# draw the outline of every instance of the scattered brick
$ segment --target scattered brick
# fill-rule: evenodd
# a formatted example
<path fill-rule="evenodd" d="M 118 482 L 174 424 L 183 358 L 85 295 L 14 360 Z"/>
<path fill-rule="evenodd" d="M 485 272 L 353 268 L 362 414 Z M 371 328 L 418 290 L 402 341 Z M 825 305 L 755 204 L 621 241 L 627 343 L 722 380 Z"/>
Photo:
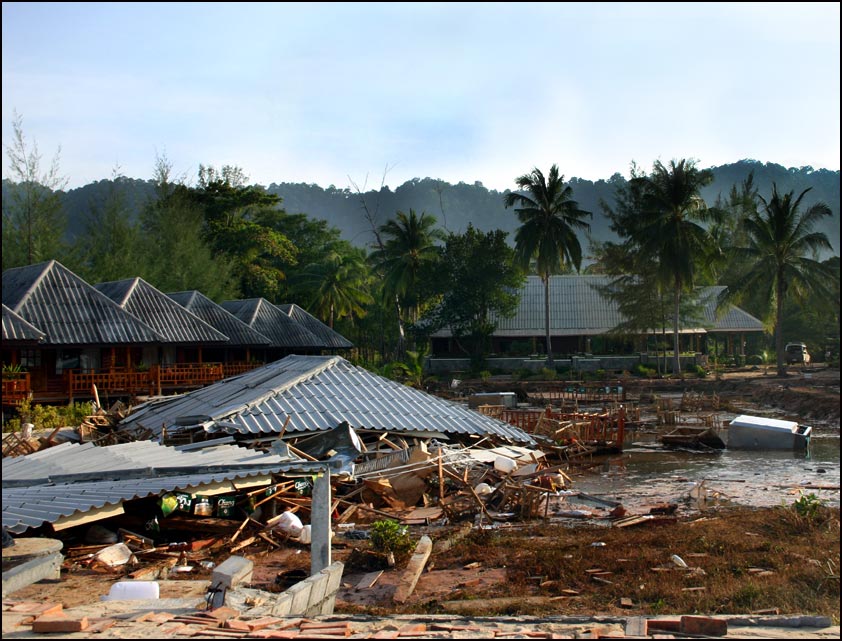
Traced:
<path fill-rule="evenodd" d="M 263 617 L 261 618 L 252 620 L 244 621 L 248 626 L 250 631 L 260 630 L 276 624 L 280 623 L 284 620 L 279 618 L 273 617 Z"/>
<path fill-rule="evenodd" d="M 418 623 L 414 624 L 408 624 L 401 627 L 398 631 L 398 636 L 411 636 L 423 632 L 427 632 L 427 627 L 425 623 Z"/>
<path fill-rule="evenodd" d="M 723 619 L 719 619 L 710 617 L 694 616 L 682 616 L 680 619 L 680 633 L 709 636 L 725 636 L 727 633 L 727 621 Z"/>
<path fill-rule="evenodd" d="M 659 620 L 648 619 L 646 622 L 646 635 L 650 635 L 654 633 L 654 631 L 661 632 L 680 632 L 681 621 L 677 619 L 657 619 Z"/>
<path fill-rule="evenodd" d="M 158 631 L 162 636 L 165 635 L 170 636 L 176 634 L 180 630 L 186 627 L 185 624 L 179 623 L 173 623 L 175 624 L 159 627 Z"/>
<path fill-rule="evenodd" d="M 40 616 L 57 614 L 63 611 L 63 604 L 30 602 L 23 602 L 13 605 L 9 610 L 10 612 L 40 615 Z"/>
<path fill-rule="evenodd" d="M 109 618 L 102 618 L 98 619 L 89 619 L 89 625 L 86 631 L 89 633 L 100 633 L 112 627 L 116 624 L 116 620 Z"/>
<path fill-rule="evenodd" d="M 88 625 L 88 620 L 86 616 L 79 619 L 72 619 L 64 615 L 49 615 L 37 618 L 33 623 L 32 632 L 78 632 L 87 629 Z"/>
<path fill-rule="evenodd" d="M 257 630 L 249 634 L 249 638 L 276 639 L 294 639 L 299 637 L 299 630 L 288 630 L 266 629 L 262 630 Z M 305 634 L 303 638 L 307 638 Z"/>
<path fill-rule="evenodd" d="M 219 621 L 222 621 L 231 618 L 237 618 L 241 612 L 226 606 L 222 606 L 209 611 L 198 613 L 199 615 L 213 618 Z"/>
<path fill-rule="evenodd" d="M 380 630 L 369 638 L 376 639 L 395 639 L 399 637 L 399 631 L 395 630 Z"/>

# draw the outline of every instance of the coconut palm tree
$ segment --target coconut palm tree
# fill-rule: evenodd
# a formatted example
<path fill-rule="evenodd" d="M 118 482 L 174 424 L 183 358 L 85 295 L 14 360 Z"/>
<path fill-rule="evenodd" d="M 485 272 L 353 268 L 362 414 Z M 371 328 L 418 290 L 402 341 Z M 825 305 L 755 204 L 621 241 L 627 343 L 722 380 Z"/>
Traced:
<path fill-rule="evenodd" d="M 531 173 L 520 176 L 515 181 L 521 192 L 507 192 L 504 196 L 504 204 L 506 208 L 520 205 L 514 209 L 521 224 L 515 235 L 516 262 L 524 269 L 529 269 L 531 261 L 535 258 L 535 270 L 544 283 L 545 303 L 545 332 L 548 367 L 553 366 L 550 332 L 549 307 L 549 281 L 551 275 L 562 272 L 566 266 L 572 266 L 578 271 L 581 266 L 581 246 L 576 234 L 577 230 L 589 231 L 590 225 L 582 219 L 593 216 L 591 212 L 580 209 L 578 203 L 572 199 L 572 188 L 564 183 L 564 177 L 559 175 L 558 166 L 553 164 L 546 179 L 539 169 L 534 168 Z"/>
<path fill-rule="evenodd" d="M 383 291 L 387 300 L 398 299 L 406 310 L 409 322 L 416 322 L 418 317 L 418 308 L 421 301 L 419 295 L 419 277 L 423 268 L 438 259 L 439 251 L 435 243 L 443 238 L 443 232 L 436 228 L 436 218 L 423 212 L 418 216 L 414 210 L 410 209 L 408 214 L 398 210 L 394 219 L 388 221 L 378 229 L 384 240 L 383 247 L 374 251 L 371 256 L 372 262 L 380 270 L 383 277 Z"/>
<path fill-rule="evenodd" d="M 639 219 L 634 223 L 635 229 L 631 232 L 644 256 L 648 255 L 657 265 L 657 272 L 662 281 L 671 285 L 673 298 L 673 373 L 680 374 L 679 341 L 680 306 L 682 292 L 693 289 L 701 260 L 709 255 L 712 242 L 709 234 L 702 224 L 713 218 L 714 210 L 708 209 L 700 194 L 700 189 L 713 181 L 713 173 L 709 170 L 699 170 L 693 160 L 670 161 L 668 168 L 656 160 L 651 174 L 633 179 L 640 191 L 640 206 Z"/>
<path fill-rule="evenodd" d="M 809 293 L 817 294 L 819 299 L 834 300 L 833 287 L 838 287 L 838 277 L 829 266 L 816 260 L 819 250 L 833 250 L 825 233 L 813 231 L 814 226 L 823 218 L 832 215 L 830 207 L 823 202 L 815 203 L 805 210 L 800 210 L 804 196 L 809 192 L 809 188 L 794 198 L 794 191 L 780 195 L 774 182 L 772 194 L 768 201 L 758 195 L 761 206 L 758 210 L 747 212 L 740 222 L 747 235 L 747 243 L 732 249 L 735 259 L 746 265 L 746 269 L 724 293 L 723 300 L 738 300 L 741 296 L 762 290 L 769 303 L 770 314 L 774 308 L 774 329 L 778 375 L 784 375 L 786 371 L 782 326 L 785 297 L 792 295 L 800 301 Z"/>
<path fill-rule="evenodd" d="M 333 328 L 335 319 L 345 317 L 364 317 L 366 313 L 365 307 L 374 301 L 367 289 L 367 278 L 368 270 L 362 250 L 357 248 L 349 248 L 345 251 L 330 250 L 320 262 L 307 265 L 295 279 L 296 288 L 300 291 L 308 291 L 310 295 L 306 305 L 316 316 L 328 320 L 328 325 Z"/>

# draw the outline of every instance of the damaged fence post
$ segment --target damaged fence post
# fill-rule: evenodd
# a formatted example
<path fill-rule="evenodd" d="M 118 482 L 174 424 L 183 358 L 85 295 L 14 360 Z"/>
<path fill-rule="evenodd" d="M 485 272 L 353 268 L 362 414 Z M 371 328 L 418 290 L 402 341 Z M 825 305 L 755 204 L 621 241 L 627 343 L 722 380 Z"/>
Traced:
<path fill-rule="evenodd" d="M 311 575 L 315 575 L 331 564 L 331 517 L 330 511 L 331 503 L 330 469 L 326 467 L 315 477 L 312 493 L 311 512 Z"/>

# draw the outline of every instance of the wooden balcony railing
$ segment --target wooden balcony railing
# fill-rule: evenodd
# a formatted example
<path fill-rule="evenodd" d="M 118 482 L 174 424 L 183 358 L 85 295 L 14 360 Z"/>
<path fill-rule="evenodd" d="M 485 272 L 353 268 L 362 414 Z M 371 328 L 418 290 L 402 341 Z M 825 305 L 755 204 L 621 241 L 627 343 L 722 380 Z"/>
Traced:
<path fill-rule="evenodd" d="M 115 368 L 107 371 L 95 372 L 83 372 L 75 370 L 65 370 L 63 374 L 63 387 L 72 403 L 74 396 L 89 396 L 94 385 L 100 394 L 160 394 L 163 389 L 171 389 L 199 387 L 222 380 L 225 376 L 222 363 L 184 363 L 168 365 L 155 365 L 144 371 L 129 370 L 125 368 Z"/>
<path fill-rule="evenodd" d="M 242 374 L 257 368 L 262 367 L 265 363 L 241 361 L 239 362 L 222 363 L 224 376 L 226 378 L 237 375 Z"/>
<path fill-rule="evenodd" d="M 2 376 L 2 403 L 5 405 L 17 405 L 21 402 L 31 397 L 30 374 L 27 372 L 4 372 Z"/>
<path fill-rule="evenodd" d="M 197 363 L 154 366 L 150 368 L 149 373 L 156 386 L 171 387 L 189 387 L 206 385 L 224 379 L 223 364 L 218 363 Z"/>

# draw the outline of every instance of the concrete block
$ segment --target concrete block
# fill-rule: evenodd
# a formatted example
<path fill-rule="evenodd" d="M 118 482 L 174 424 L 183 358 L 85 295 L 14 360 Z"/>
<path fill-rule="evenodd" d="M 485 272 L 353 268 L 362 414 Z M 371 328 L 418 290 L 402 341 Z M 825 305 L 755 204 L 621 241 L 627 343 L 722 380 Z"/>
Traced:
<path fill-rule="evenodd" d="M 322 604 L 324 600 L 329 577 L 327 574 L 320 572 L 309 577 L 304 581 L 311 583 L 310 595 L 308 598 L 308 604 L 305 612 L 305 616 L 316 616 L 320 613 Z"/>
<path fill-rule="evenodd" d="M 728 628 L 726 620 L 717 618 L 698 616 L 681 616 L 679 632 L 687 634 L 707 636 L 723 636 L 727 635 Z"/>
<path fill-rule="evenodd" d="M 344 563 L 336 561 L 320 572 L 327 574 L 328 578 L 324 599 L 322 601 L 320 614 L 325 615 L 333 614 L 336 594 L 340 588 L 344 567 Z"/>
<path fill-rule="evenodd" d="M 224 592 L 239 585 L 250 583 L 252 579 L 253 571 L 253 561 L 240 556 L 231 556 L 213 570 L 211 579 L 210 590 L 218 590 L 213 593 L 210 604 L 212 608 L 217 608 L 223 606 L 225 599 Z"/>
<path fill-rule="evenodd" d="M 288 589 L 284 592 L 292 597 L 292 601 L 289 614 L 293 616 L 303 616 L 309 605 L 309 600 L 312 584 L 305 581 L 301 581 Z"/>
<path fill-rule="evenodd" d="M 63 556 L 59 553 L 54 553 L 34 558 L 2 572 L 2 598 L 29 585 L 45 579 L 59 579 Z"/>
<path fill-rule="evenodd" d="M 270 614 L 274 616 L 287 616 L 291 615 L 293 599 L 293 595 L 286 592 L 279 594 L 273 603 L 270 610 Z"/>

